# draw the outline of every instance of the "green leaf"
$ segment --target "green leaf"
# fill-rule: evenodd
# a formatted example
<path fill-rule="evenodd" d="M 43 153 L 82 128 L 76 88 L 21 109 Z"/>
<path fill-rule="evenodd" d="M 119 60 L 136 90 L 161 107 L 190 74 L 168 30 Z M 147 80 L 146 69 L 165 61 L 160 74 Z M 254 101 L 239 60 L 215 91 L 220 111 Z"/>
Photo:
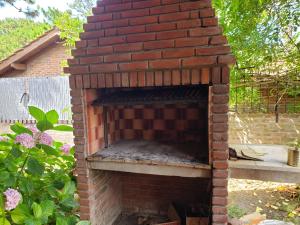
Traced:
<path fill-rule="evenodd" d="M 53 124 L 49 121 L 45 119 L 40 121 L 37 123 L 37 128 L 41 131 L 45 131 L 53 128 Z"/>
<path fill-rule="evenodd" d="M 46 113 L 46 119 L 53 124 L 57 124 L 58 122 L 59 117 L 58 113 L 54 110 L 52 110 Z"/>
<path fill-rule="evenodd" d="M 78 202 L 75 200 L 73 196 L 69 196 L 67 197 L 62 199 L 60 202 L 63 206 L 70 208 L 72 208 L 72 209 L 77 207 L 78 206 Z"/>
<path fill-rule="evenodd" d="M 27 178 L 25 177 L 21 177 L 23 178 L 20 178 L 19 186 L 21 191 L 25 193 L 26 194 L 31 194 L 34 190 L 34 182 L 33 182 Z"/>
<path fill-rule="evenodd" d="M 16 209 L 14 209 L 11 213 L 11 217 L 14 223 L 19 224 L 24 224 L 25 219 L 30 215 L 30 211 L 28 207 L 24 204 L 19 205 Z"/>
<path fill-rule="evenodd" d="M 1 171 L 0 174 L 0 183 L 3 183 L 1 184 L 5 183 L 6 183 L 6 182 L 9 178 L 10 175 L 9 172 L 5 171 Z"/>
<path fill-rule="evenodd" d="M 68 225 L 67 220 L 66 222 L 65 218 L 61 217 L 57 217 L 56 220 L 56 225 Z"/>
<path fill-rule="evenodd" d="M 92 224 L 88 221 L 81 221 L 77 223 L 75 224 L 77 225 L 88 225 Z"/>
<path fill-rule="evenodd" d="M 32 131 L 22 125 L 22 124 L 17 123 L 12 125 L 11 124 L 10 129 L 16 133 L 16 134 L 20 134 L 25 133 L 32 135 Z"/>
<path fill-rule="evenodd" d="M 38 108 L 33 106 L 30 106 L 28 107 L 30 115 L 35 118 L 38 122 L 42 120 L 44 120 L 46 115 L 45 114 L 42 110 Z"/>
<path fill-rule="evenodd" d="M 27 218 L 25 221 L 25 225 L 41 225 L 42 224 L 40 220 L 41 219 L 38 219 L 33 217 L 29 217 L 31 218 Z"/>
<path fill-rule="evenodd" d="M 57 189 L 61 190 L 64 186 L 64 182 L 61 180 L 54 180 L 53 182 L 53 186 Z"/>
<path fill-rule="evenodd" d="M 18 158 L 22 155 L 22 151 L 17 147 L 13 147 L 11 150 L 11 154 L 16 158 Z"/>
<path fill-rule="evenodd" d="M 45 201 L 42 201 L 40 205 L 41 205 L 43 216 L 47 216 L 48 217 L 52 215 L 55 208 L 55 205 L 53 201 L 47 200 L 43 200 Z"/>
<path fill-rule="evenodd" d="M 65 185 L 63 189 L 63 195 L 72 195 L 74 194 L 76 190 L 76 186 L 74 182 L 70 181 L 68 181 Z"/>
<path fill-rule="evenodd" d="M 48 155 L 50 155 L 59 156 L 59 155 L 56 149 L 52 148 L 51 146 L 40 144 L 41 150 L 42 148 L 44 152 Z"/>
<path fill-rule="evenodd" d="M 37 176 L 41 176 L 44 172 L 44 166 L 36 159 L 32 157 L 29 157 L 27 164 L 27 169 L 29 174 Z"/>
<path fill-rule="evenodd" d="M 41 217 L 43 212 L 42 213 L 42 208 L 38 203 L 34 202 L 32 205 L 32 207 L 33 213 L 35 218 L 39 218 Z"/>
<path fill-rule="evenodd" d="M 0 141 L 0 146 L 6 147 L 11 146 L 11 143 L 10 143 L 6 141 Z"/>
<path fill-rule="evenodd" d="M 73 131 L 73 128 L 71 126 L 65 125 L 59 125 L 54 127 L 53 126 L 52 130 L 63 131 L 68 131 L 66 132 Z"/>
<path fill-rule="evenodd" d="M 11 225 L 9 221 L 5 218 L 4 217 L 0 217 L 0 225 Z"/>

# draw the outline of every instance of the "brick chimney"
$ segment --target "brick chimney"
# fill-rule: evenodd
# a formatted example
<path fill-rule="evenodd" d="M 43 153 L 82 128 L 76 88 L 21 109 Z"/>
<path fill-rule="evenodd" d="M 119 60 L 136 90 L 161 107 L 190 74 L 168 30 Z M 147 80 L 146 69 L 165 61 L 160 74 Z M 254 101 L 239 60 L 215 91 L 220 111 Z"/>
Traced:
<path fill-rule="evenodd" d="M 72 50 L 73 59 L 68 60 L 69 66 L 65 71 L 70 73 L 70 81 L 77 167 L 77 183 L 80 199 L 80 215 L 82 219 L 91 220 L 92 224 L 107 225 L 113 224 L 118 216 L 124 212 L 138 212 L 164 213 L 168 204 L 177 200 L 190 201 L 194 198 L 207 204 L 210 210 L 210 225 L 226 225 L 227 221 L 228 136 L 228 132 L 229 66 L 235 62 L 229 47 L 216 18 L 210 0 L 104 0 L 97 2 L 97 6 L 93 9 L 93 15 L 89 16 L 74 50 Z M 131 159 L 123 160 L 125 146 L 135 146 L 128 149 L 137 148 L 136 154 L 147 150 L 138 147 L 137 141 L 150 141 L 149 147 L 167 141 L 165 138 L 173 138 L 174 142 L 186 143 L 195 142 L 204 149 L 197 149 L 205 155 L 204 161 L 198 164 L 186 161 L 177 163 L 167 161 L 154 163 L 151 154 L 146 155 L 151 159 L 139 158 L 138 162 Z M 111 151 L 119 151 L 120 155 L 112 155 Z M 167 95 L 174 97 L 164 102 Z M 129 141 L 135 141 L 135 145 L 130 145 Z M 182 97 L 178 93 L 188 93 Z M 135 98 L 133 93 L 142 97 Z M 203 195 L 210 197 L 204 200 Z"/>

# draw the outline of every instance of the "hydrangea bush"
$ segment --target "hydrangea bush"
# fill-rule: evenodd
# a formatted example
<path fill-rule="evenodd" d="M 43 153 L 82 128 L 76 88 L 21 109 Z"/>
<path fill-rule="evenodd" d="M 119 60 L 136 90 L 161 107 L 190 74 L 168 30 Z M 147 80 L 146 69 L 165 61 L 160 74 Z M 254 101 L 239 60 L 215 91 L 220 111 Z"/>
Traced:
<path fill-rule="evenodd" d="M 65 125 L 57 125 L 59 117 L 57 112 L 54 109 L 46 113 L 36 107 L 30 106 L 29 109 L 30 114 L 35 118 L 37 122 L 36 126 L 25 126 L 19 123 L 10 126 L 12 133 L 0 135 L 0 225 L 22 224 L 29 225 L 37 225 L 52 224 L 61 225 L 90 224 L 86 221 L 79 221 L 77 213 L 78 205 L 75 181 L 73 175 L 74 161 L 74 148 L 67 144 L 56 141 L 47 133 L 47 130 L 66 131 L 72 131 L 72 127 Z"/>

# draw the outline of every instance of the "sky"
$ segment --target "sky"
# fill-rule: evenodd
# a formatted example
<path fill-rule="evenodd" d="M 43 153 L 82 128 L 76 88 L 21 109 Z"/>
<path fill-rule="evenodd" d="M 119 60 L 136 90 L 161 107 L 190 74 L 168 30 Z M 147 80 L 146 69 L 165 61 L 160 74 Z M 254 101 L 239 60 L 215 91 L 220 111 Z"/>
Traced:
<path fill-rule="evenodd" d="M 36 5 L 38 5 L 42 7 L 42 8 L 46 8 L 49 6 L 55 7 L 61 10 L 63 10 L 67 8 L 67 4 L 71 2 L 73 0 L 36 0 Z M 24 17 L 24 14 L 19 12 L 14 8 L 8 5 L 0 9 L 0 19 L 9 18 L 7 17 L 13 18 Z M 26 8 L 26 4 L 19 4 L 21 3 L 17 4 L 17 7 L 21 7 Z"/>

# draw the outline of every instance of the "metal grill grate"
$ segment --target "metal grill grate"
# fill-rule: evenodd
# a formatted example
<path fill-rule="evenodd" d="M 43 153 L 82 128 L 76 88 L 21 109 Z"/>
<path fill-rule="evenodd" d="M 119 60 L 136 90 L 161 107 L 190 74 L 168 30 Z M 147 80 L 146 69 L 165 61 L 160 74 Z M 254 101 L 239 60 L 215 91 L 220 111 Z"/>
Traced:
<path fill-rule="evenodd" d="M 207 87 L 174 87 L 170 88 L 158 88 L 146 89 L 142 88 L 128 89 L 123 89 L 112 92 L 103 93 L 102 98 L 94 102 L 94 104 L 99 105 L 134 105 L 143 104 L 164 103 L 190 103 L 194 102 L 201 103 L 207 103 L 207 98 L 208 92 Z"/>

